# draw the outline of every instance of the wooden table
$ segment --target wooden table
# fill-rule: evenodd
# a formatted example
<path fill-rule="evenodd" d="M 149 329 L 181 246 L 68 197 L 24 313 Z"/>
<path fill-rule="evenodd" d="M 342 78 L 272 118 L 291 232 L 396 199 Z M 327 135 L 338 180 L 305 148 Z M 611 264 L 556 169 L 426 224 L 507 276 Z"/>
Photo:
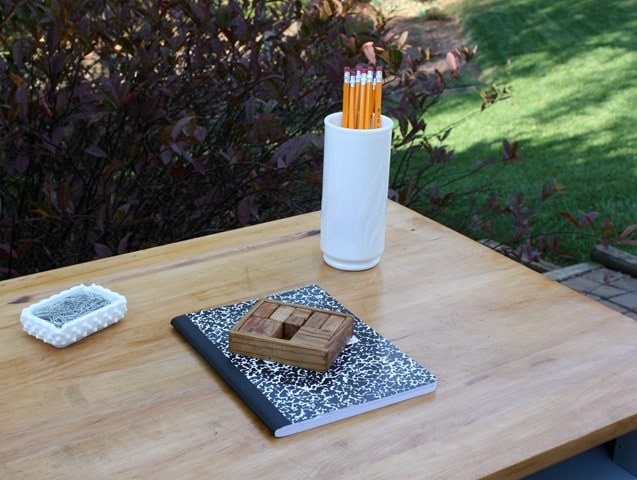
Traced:
<path fill-rule="evenodd" d="M 387 246 L 379 266 L 366 272 L 338 272 L 322 262 L 319 246 L 319 212 L 7 281 L 0 283 L 0 477 L 5 478 L 260 478 L 423 478 L 432 479 L 515 478 L 537 470 L 637 428 L 637 323 L 399 205 L 389 204 Z M 316 282 L 399 347 L 439 376 L 437 392 L 287 438 L 274 438 L 215 373 L 170 326 L 170 319 L 179 314 L 283 291 Z M 64 349 L 56 349 L 25 334 L 18 320 L 23 307 L 78 283 L 97 283 L 127 296 L 129 311 L 121 322 Z"/>

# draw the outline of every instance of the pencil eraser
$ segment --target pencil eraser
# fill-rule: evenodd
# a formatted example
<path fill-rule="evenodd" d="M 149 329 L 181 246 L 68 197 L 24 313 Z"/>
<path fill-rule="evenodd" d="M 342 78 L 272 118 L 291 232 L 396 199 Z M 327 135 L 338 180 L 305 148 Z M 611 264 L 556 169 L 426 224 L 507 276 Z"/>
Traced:
<path fill-rule="evenodd" d="M 125 314 L 127 310 L 126 297 L 95 284 L 88 286 L 81 284 L 47 298 L 25 308 L 22 312 L 20 320 L 25 332 L 44 342 L 59 348 L 68 346 L 119 321 Z"/>

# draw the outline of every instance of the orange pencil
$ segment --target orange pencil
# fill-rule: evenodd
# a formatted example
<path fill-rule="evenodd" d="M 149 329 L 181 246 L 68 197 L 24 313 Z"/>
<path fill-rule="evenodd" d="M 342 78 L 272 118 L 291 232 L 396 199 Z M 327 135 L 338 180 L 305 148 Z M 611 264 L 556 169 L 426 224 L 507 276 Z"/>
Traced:
<path fill-rule="evenodd" d="M 343 93 L 342 104 L 342 126 L 348 129 L 349 123 L 349 106 L 350 84 L 350 68 L 345 66 L 344 71 Z"/>
<path fill-rule="evenodd" d="M 375 115 L 376 101 L 376 95 L 377 79 L 375 74 L 374 73 L 374 69 L 372 69 L 372 75 L 373 79 L 372 84 L 372 92 L 371 97 L 372 95 L 370 114 L 371 118 L 370 119 L 370 128 L 375 128 L 375 121 L 376 113 Z"/>
<path fill-rule="evenodd" d="M 377 65 L 376 70 L 375 87 L 374 110 L 374 128 L 380 128 L 381 124 L 381 114 L 382 92 L 382 67 Z"/>
<path fill-rule="evenodd" d="M 361 67 L 356 67 L 355 86 L 354 113 L 353 111 L 353 121 L 350 128 L 358 128 L 358 123 L 359 111 L 361 95 L 361 80 L 362 76 Z"/>
<path fill-rule="evenodd" d="M 353 72 L 350 72 L 350 80 L 349 97 L 348 120 L 348 128 L 355 128 L 355 114 L 356 106 L 355 102 L 356 98 L 356 90 L 355 86 L 356 86 L 355 80 L 356 76 Z"/>
<path fill-rule="evenodd" d="M 361 69 L 361 74 L 360 93 L 358 105 L 358 115 L 356 128 L 361 129 L 367 128 L 365 124 L 365 118 L 367 106 L 367 95 L 368 91 L 367 86 L 367 73 Z"/>
<path fill-rule="evenodd" d="M 362 128 L 368 129 L 373 127 L 371 122 L 373 109 L 374 111 L 373 82 L 374 76 L 372 67 L 368 67 L 366 75 L 367 75 L 367 80 L 365 96 L 365 104 L 364 127 Z"/>

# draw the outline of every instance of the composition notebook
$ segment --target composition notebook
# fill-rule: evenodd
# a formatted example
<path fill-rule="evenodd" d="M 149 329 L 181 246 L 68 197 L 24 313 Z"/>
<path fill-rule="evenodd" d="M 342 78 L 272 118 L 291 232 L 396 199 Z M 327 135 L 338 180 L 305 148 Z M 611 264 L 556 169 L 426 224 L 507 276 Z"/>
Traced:
<path fill-rule="evenodd" d="M 228 332 L 249 310 L 259 299 L 254 299 L 182 315 L 171 320 L 173 326 L 237 393 L 273 433 L 277 437 L 286 436 L 379 408 L 434 391 L 437 384 L 436 376 L 419 364 L 342 306 L 337 300 L 318 285 L 311 285 L 267 297 L 276 300 L 350 314 L 354 320 L 353 337 L 327 372 L 314 371 L 233 353 L 228 348 Z"/>

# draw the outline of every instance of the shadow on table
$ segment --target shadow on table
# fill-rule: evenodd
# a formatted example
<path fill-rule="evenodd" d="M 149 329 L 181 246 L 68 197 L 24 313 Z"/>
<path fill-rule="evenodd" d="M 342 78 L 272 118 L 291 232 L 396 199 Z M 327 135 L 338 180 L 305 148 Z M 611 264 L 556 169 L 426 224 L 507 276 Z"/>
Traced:
<path fill-rule="evenodd" d="M 601 445 L 534 474 L 525 478 L 525 480 L 580 480 L 584 479 L 597 480 L 637 480 L 637 468 L 637 431 L 606 444 Z"/>

